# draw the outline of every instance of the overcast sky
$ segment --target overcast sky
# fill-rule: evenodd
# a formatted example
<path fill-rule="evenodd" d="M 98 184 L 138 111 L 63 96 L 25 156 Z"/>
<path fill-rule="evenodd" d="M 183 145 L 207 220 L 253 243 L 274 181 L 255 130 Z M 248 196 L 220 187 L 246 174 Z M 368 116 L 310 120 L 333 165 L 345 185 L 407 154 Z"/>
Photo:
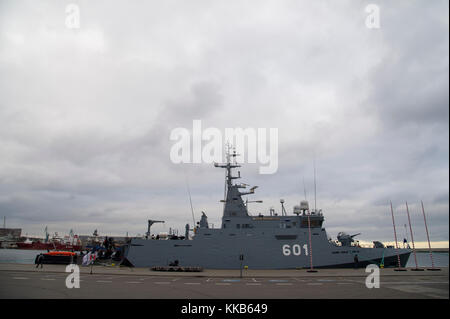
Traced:
<path fill-rule="evenodd" d="M 361 234 L 359 240 L 393 240 L 389 200 L 393 201 L 400 237 L 404 237 L 406 219 L 405 200 L 409 203 L 415 240 L 426 241 L 420 203 L 423 199 L 432 241 L 449 241 L 449 5 L 447 0 L 395 1 L 278 1 L 0 1 L 0 216 L 6 216 L 7 226 L 23 228 L 23 233 L 42 235 L 47 224 L 50 232 L 92 234 L 95 228 L 102 235 L 144 234 L 147 218 L 165 220 L 166 224 L 153 225 L 154 232 L 178 228 L 182 234 L 185 223 L 193 223 L 185 180 L 190 184 L 196 219 L 203 209 L 216 228 L 221 224 L 224 171 L 209 164 L 173 164 L 170 159 L 170 131 L 178 126 L 192 130 L 192 120 L 201 120 L 204 127 L 229 128 L 279 128 L 279 168 L 274 175 L 260 175 L 256 163 L 241 168 L 242 182 L 260 186 L 250 199 L 262 199 L 263 204 L 249 204 L 251 214 L 267 213 L 271 206 L 280 211 L 279 199 L 284 197 L 289 213 L 304 197 L 303 179 L 309 203 L 314 203 L 313 164 L 315 157 L 317 176 L 317 206 L 323 210 L 327 232 L 334 238 L 339 231 Z M 367 28 L 365 8 L 371 2 L 380 7 L 380 29 Z M 66 8 L 71 2 L 79 6 L 80 28 L 68 28 Z"/>

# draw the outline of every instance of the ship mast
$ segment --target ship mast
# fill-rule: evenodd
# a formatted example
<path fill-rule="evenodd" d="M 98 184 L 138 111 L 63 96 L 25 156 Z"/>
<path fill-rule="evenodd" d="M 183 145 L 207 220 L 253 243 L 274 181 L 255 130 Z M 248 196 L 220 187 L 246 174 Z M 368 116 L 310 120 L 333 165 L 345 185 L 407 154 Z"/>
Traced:
<path fill-rule="evenodd" d="M 251 188 L 248 192 L 240 192 L 238 188 L 245 188 L 249 185 L 243 184 L 233 184 L 233 179 L 237 179 L 241 178 L 239 171 L 237 176 L 233 176 L 231 169 L 241 167 L 241 165 L 237 164 L 236 159 L 237 154 L 235 148 L 231 153 L 231 147 L 228 143 L 226 154 L 226 163 L 222 164 L 214 163 L 214 166 L 217 167 L 226 169 L 225 182 L 225 186 L 224 199 L 220 201 L 224 203 L 223 215 L 228 217 L 232 216 L 241 217 L 248 216 L 247 208 L 242 199 L 242 195 L 253 194 L 256 186 Z"/>

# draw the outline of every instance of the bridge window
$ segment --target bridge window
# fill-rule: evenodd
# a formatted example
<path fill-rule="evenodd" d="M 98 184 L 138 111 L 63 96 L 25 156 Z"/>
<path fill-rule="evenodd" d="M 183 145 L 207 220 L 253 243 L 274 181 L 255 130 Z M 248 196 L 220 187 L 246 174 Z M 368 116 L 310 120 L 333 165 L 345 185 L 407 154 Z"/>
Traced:
<path fill-rule="evenodd" d="M 310 225 L 312 228 L 317 227 L 321 227 L 322 225 L 322 221 L 320 220 L 314 220 L 310 219 Z M 308 221 L 307 219 L 303 219 L 301 223 L 301 227 L 306 227 L 307 229 L 308 225 Z"/>

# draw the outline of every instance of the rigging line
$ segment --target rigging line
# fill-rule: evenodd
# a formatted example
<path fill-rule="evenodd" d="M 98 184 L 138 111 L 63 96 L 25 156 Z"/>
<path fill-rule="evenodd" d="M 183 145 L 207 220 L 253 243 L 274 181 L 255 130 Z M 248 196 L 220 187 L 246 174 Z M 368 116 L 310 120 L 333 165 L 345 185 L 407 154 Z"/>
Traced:
<path fill-rule="evenodd" d="M 305 202 L 307 199 L 306 190 L 304 178 L 303 176 L 303 184 L 304 192 Z"/>
<path fill-rule="evenodd" d="M 184 170 L 185 175 L 185 179 L 188 193 L 190 204 L 192 214 L 193 222 L 193 227 L 195 227 L 195 222 L 194 211 L 192 202 L 190 189 L 187 175 L 185 171 Z"/>
<path fill-rule="evenodd" d="M 317 212 L 317 207 L 316 202 L 317 204 L 316 195 L 316 166 L 315 153 L 314 155 L 314 162 L 313 160 L 314 166 L 314 211 Z"/>
<path fill-rule="evenodd" d="M 224 191 L 224 195 L 223 210 L 223 214 L 225 213 L 225 209 L 227 197 L 227 184 L 229 168 L 228 167 L 225 171 Z M 226 153 L 225 155 L 226 159 L 225 161 L 227 165 L 230 165 L 230 149 L 231 147 L 229 142 L 227 140 L 226 147 Z"/>
<path fill-rule="evenodd" d="M 223 208 L 223 212 L 225 212 L 226 196 L 228 195 L 226 194 L 227 188 L 227 172 L 225 169 L 225 175 L 224 190 L 224 199 Z"/>

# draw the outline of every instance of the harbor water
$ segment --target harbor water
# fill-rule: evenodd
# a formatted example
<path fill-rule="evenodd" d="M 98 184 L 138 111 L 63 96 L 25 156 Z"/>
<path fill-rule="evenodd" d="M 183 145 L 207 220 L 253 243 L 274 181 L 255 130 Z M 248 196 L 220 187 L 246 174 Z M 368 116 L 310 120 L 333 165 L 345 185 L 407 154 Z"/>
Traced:
<path fill-rule="evenodd" d="M 0 249 L 0 263 L 9 263 L 30 264 L 34 264 L 35 258 L 38 254 L 47 252 L 47 250 L 34 250 L 14 249 Z"/>
<path fill-rule="evenodd" d="M 32 250 L 10 249 L 0 249 L 0 263 L 11 263 L 30 264 L 34 264 L 34 261 L 37 254 L 48 252 L 46 251 Z M 448 267 L 449 263 L 449 252 L 433 252 L 433 258 L 435 267 Z M 431 261 L 430 256 L 428 252 L 416 252 L 418 267 L 431 267 Z M 406 267 L 415 267 L 415 262 L 413 253 L 411 254 Z"/>

